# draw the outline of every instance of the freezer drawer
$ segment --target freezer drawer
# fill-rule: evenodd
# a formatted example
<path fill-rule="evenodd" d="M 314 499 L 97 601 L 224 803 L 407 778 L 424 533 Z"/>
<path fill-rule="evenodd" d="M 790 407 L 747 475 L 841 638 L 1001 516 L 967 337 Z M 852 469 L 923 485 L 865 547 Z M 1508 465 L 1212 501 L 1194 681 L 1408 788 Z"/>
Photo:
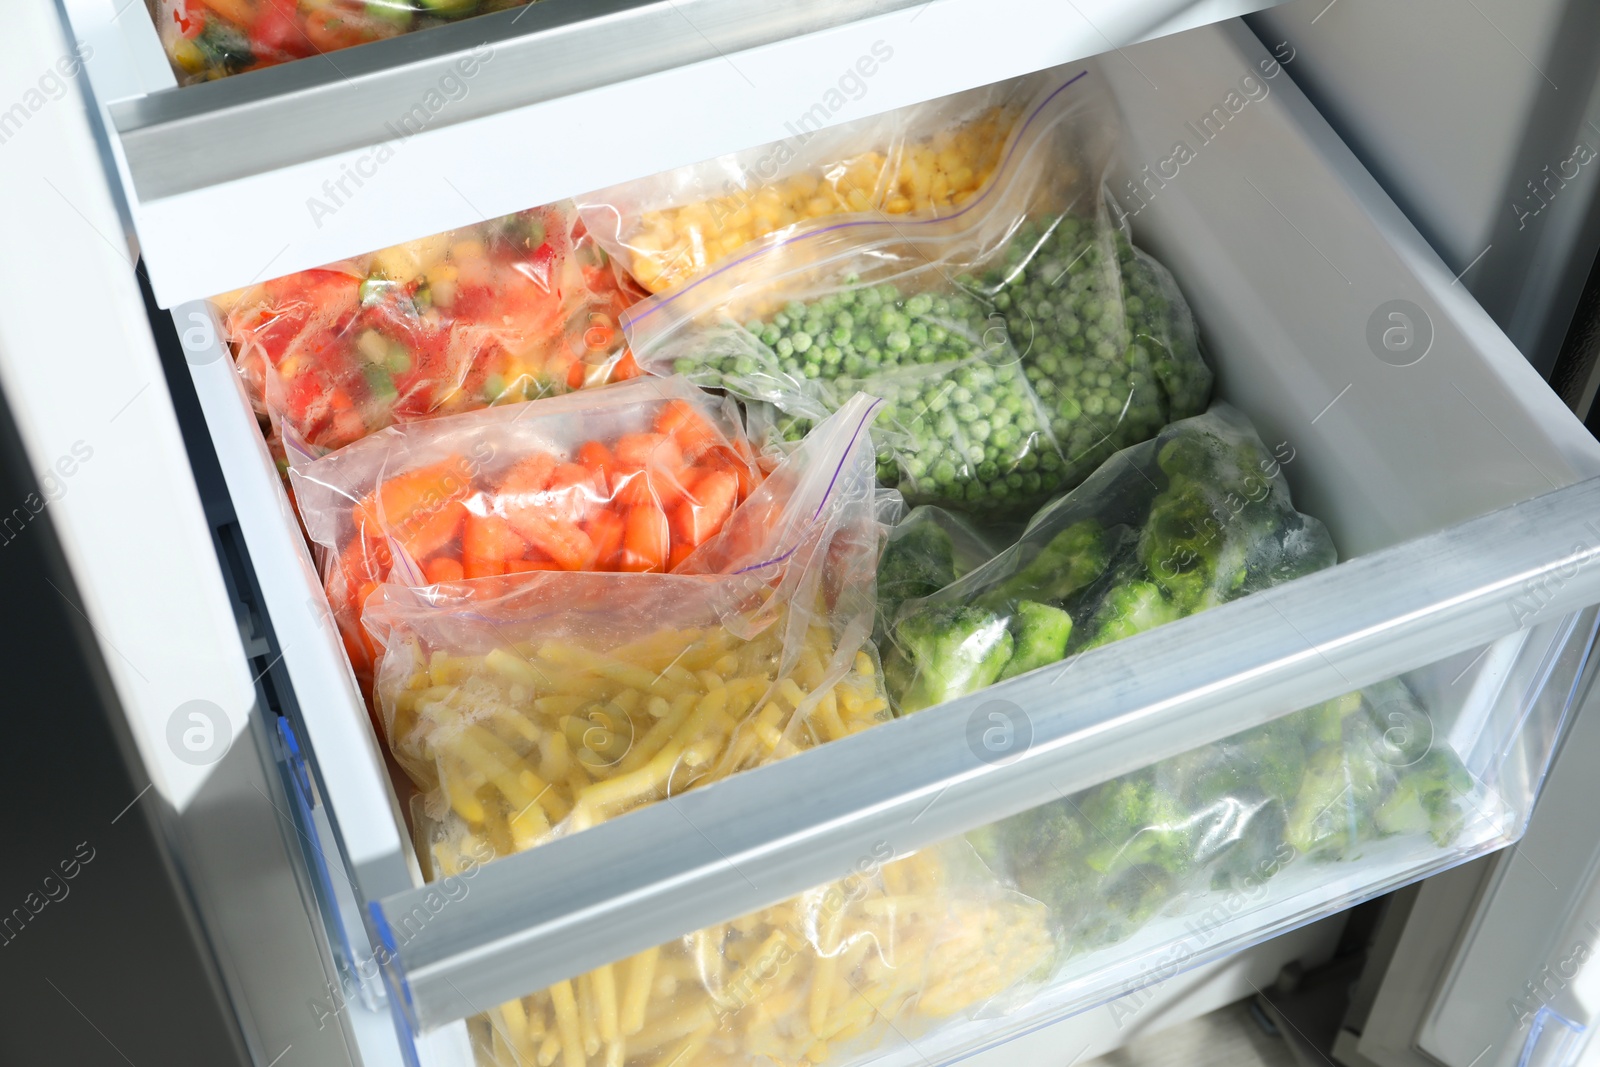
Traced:
<path fill-rule="evenodd" d="M 1380 680 L 1401 676 L 1422 701 L 1422 718 L 1404 723 L 1454 752 L 1473 773 L 1476 815 L 1448 845 L 1396 836 L 1341 864 L 1286 863 L 1247 900 L 1192 893 L 1126 940 L 1066 959 L 1025 1005 L 923 1034 L 877 1057 L 946 1060 L 1083 1007 L 1137 991 L 1169 974 L 1517 839 L 1591 646 L 1600 584 L 1600 531 L 1588 525 L 1600 497 L 1600 449 L 1471 299 L 1293 85 L 1293 47 L 1267 47 L 1236 21 L 1154 41 L 1084 66 L 1113 93 L 1127 125 L 1111 190 L 1139 241 L 1171 267 L 1194 308 L 1225 399 L 1248 412 L 1266 439 L 1293 447 L 1286 470 L 1298 507 L 1327 521 L 1346 564 L 1095 651 L 1049 669 L 708 787 L 477 870 L 469 893 L 439 909 L 426 886 L 296 523 L 207 306 L 194 302 L 173 311 L 300 704 L 305 748 L 326 800 L 335 848 L 349 864 L 405 1035 L 425 1034 L 596 966 L 773 904 L 841 875 L 885 841 L 902 855 Z M 1013 759 L 985 763 L 967 740 L 970 722 L 998 699 L 1028 722 L 1033 743 Z"/>
<path fill-rule="evenodd" d="M 551 0 L 214 82 L 179 88 L 148 16 L 125 0 L 67 0 L 65 6 L 104 118 L 113 162 L 159 303 L 165 307 L 628 179 L 791 135 L 791 130 L 843 122 L 1269 6 L 1274 0 L 1082 0 L 1066 6 L 1038 0 L 811 0 L 761 4 L 752 0 Z M 204 219 L 231 219 L 225 239 L 204 239 L 195 222 Z"/>

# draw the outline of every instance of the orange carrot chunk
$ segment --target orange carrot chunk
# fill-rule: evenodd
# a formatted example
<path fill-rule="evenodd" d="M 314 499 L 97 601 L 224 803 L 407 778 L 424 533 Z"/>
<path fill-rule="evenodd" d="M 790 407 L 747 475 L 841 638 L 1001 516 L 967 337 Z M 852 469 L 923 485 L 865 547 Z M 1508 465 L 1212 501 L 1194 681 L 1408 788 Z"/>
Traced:
<path fill-rule="evenodd" d="M 619 570 L 636 572 L 659 571 L 665 569 L 669 554 L 670 532 L 666 516 L 660 508 L 652 503 L 631 508 L 627 515 Z"/>

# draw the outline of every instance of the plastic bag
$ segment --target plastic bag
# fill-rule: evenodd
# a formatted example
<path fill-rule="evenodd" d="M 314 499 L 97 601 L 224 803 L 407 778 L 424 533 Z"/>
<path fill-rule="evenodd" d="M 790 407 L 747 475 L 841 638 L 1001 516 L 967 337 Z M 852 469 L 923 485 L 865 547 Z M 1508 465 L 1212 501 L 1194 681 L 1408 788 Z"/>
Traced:
<path fill-rule="evenodd" d="M 891 517 L 877 572 L 877 585 L 880 631 L 894 620 L 900 606 L 904 601 L 931 596 L 993 557 L 996 551 L 985 537 L 959 516 L 936 507 L 922 506 L 901 517 L 898 513 Z"/>
<path fill-rule="evenodd" d="M 1295 861 L 1332 862 L 1359 859 L 1364 845 L 1389 836 L 1424 833 L 1435 847 L 1446 848 L 1484 803 L 1472 798 L 1479 787 L 1453 751 L 1422 733 L 1396 730 L 1397 718 L 1414 725 L 1427 719 L 1403 682 L 1391 681 L 1300 711 L 969 834 L 969 840 L 1023 892 L 1049 905 L 1066 955 L 1119 942 L 1193 892 L 1226 891 L 1236 910 L 1262 894 L 1266 882 Z"/>
<path fill-rule="evenodd" d="M 414 809 L 421 854 L 435 877 L 460 872 L 474 859 L 525 850 L 679 792 L 869 727 L 889 717 L 871 637 L 878 532 L 867 427 L 877 402 L 859 396 L 823 425 L 761 485 L 724 529 L 672 574 L 553 573 L 524 576 L 513 589 L 475 597 L 452 585 L 421 589 L 385 585 L 366 607 L 365 622 L 386 648 L 377 688 L 392 752 L 422 791 Z M 887 1018 L 908 1026 L 985 1002 L 1046 966 L 1053 948 L 1042 907 L 1001 886 L 962 841 L 901 857 L 886 843 L 865 857 L 849 879 L 503 1005 L 471 1024 L 481 1063 L 546 1062 L 697 1065 L 767 1058 L 779 1063 L 819 1062 L 831 1045 L 881 1038 Z"/>
<path fill-rule="evenodd" d="M 194 84 L 432 27 L 480 13 L 520 6 L 530 0 L 146 0 L 164 48 L 182 84 Z"/>
<path fill-rule="evenodd" d="M 891 692 L 901 712 L 916 711 L 1057 661 L 1068 654 L 1121 638 L 1334 564 L 1336 553 L 1323 523 L 1294 509 L 1282 468 L 1296 457 L 1287 442 L 1268 449 L 1243 414 L 1219 401 L 1207 414 L 1172 424 L 1153 439 L 1118 453 L 1081 485 L 1034 516 L 1017 544 L 931 597 L 903 604 L 890 630 L 894 652 L 885 654 Z"/>
<path fill-rule="evenodd" d="M 1416 725 L 1427 720 L 1404 684 L 1394 680 L 1314 706 L 990 826 L 968 837 L 996 870 L 1005 872 L 1023 893 L 1047 903 L 1067 954 L 1121 941 L 1186 894 L 1211 889 L 1257 893 L 1267 880 L 1298 858 L 1327 862 L 1357 858 L 1366 843 L 1397 834 L 1427 834 L 1439 848 L 1449 844 L 1472 812 L 1475 783 L 1454 753 Z M 1268 450 L 1242 413 L 1219 402 L 1205 415 L 1171 425 L 1156 438 L 1118 454 L 1083 484 L 1036 515 L 1017 544 L 928 598 L 904 603 L 893 621 L 884 672 L 902 712 L 913 711 L 1088 649 L 1335 564 L 1335 551 L 1323 524 L 1294 510 L 1282 469 L 1296 457 L 1286 443 Z"/>
<path fill-rule="evenodd" d="M 520 574 L 516 583 L 446 583 L 429 587 L 381 586 L 364 607 L 363 621 L 384 651 L 375 692 L 395 758 L 424 792 L 429 820 L 451 836 L 487 839 L 499 853 L 534 846 L 554 834 L 609 818 L 668 794 L 866 727 L 890 717 L 870 637 L 877 538 L 867 432 L 876 403 L 864 397 L 852 402 L 755 490 L 729 522 L 670 574 L 555 572 Z"/>
<path fill-rule="evenodd" d="M 395 423 L 560 393 L 634 374 L 618 325 L 619 314 L 639 294 L 584 232 L 569 204 L 555 204 L 399 245 L 324 268 L 304 271 L 215 298 L 248 390 L 282 437 L 293 466 Z"/>
<path fill-rule="evenodd" d="M 1100 174 L 1107 126 L 1099 96 L 1072 77 L 1042 96 L 1019 126 L 991 186 L 948 219 L 903 222 L 857 219 L 777 237 L 690 285 L 630 309 L 624 324 L 640 366 L 654 373 L 683 372 L 699 383 L 775 405 L 793 418 L 792 433 L 835 408 L 841 397 L 859 389 L 890 401 L 874 432 L 880 447 L 879 480 L 899 487 L 907 499 L 995 517 L 1022 516 L 1087 475 L 1118 448 L 1151 437 L 1169 420 L 1200 413 L 1211 383 L 1186 306 L 1161 268 L 1140 257 L 1112 227 L 1093 179 L 1064 185 L 1063 174 Z"/>
<path fill-rule="evenodd" d="M 546 570 L 657 571 L 674 568 L 722 528 L 760 479 L 735 414 L 682 379 L 643 379 L 521 406 L 495 408 L 390 428 L 290 472 L 309 537 L 323 547 L 325 589 L 359 680 L 369 685 L 373 650 L 360 626 L 361 609 L 372 590 L 385 581 L 422 584 Z"/>
<path fill-rule="evenodd" d="M 899 217 L 935 217 L 948 214 L 970 200 L 993 174 L 1009 136 L 1041 76 L 1033 74 L 826 129 L 808 131 L 805 118 L 791 138 L 615 186 L 578 198 L 578 209 L 596 238 L 652 293 L 693 280 L 748 243 L 799 224 L 840 214 L 869 212 Z"/>
<path fill-rule="evenodd" d="M 1054 950 L 1042 905 L 1002 888 L 962 839 L 901 857 L 887 842 L 879 842 L 844 880 L 809 891 L 781 905 L 695 933 L 505 1005 L 468 1022 L 478 1064 L 511 1067 L 546 1062 L 570 1067 L 672 1064 L 677 1067 L 766 1064 L 801 1067 L 861 1057 L 891 1032 L 908 1040 L 944 1018 L 968 1012 L 1047 968 Z"/>

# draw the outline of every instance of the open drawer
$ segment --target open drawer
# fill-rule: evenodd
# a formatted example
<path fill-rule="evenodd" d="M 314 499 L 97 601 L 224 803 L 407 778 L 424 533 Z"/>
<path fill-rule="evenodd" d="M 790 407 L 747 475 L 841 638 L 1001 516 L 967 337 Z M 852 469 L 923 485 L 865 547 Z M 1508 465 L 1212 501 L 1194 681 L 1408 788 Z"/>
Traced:
<path fill-rule="evenodd" d="M 1271 0 L 1083 0 L 1065 7 L 1042 0 L 811 0 L 791 4 L 730 0 L 547 0 L 211 82 L 180 87 L 142 0 L 66 0 L 72 34 L 99 103 L 112 157 L 157 299 L 163 308 L 377 248 L 787 136 L 791 126 L 833 125 L 1270 6 Z M 200 219 L 230 219 L 225 240 L 200 237 Z M 681 115 L 669 104 L 661 121 L 648 120 L 664 100 L 683 102 Z"/>
<path fill-rule="evenodd" d="M 891 723 L 477 868 L 467 892 L 447 901 L 423 883 L 393 791 L 276 471 L 205 304 L 173 310 L 297 696 L 307 756 L 327 804 L 334 846 L 347 863 L 405 1042 L 592 969 L 758 911 L 859 869 L 864 858 L 906 855 L 1384 680 L 1402 677 L 1419 703 L 1394 727 L 1454 755 L 1470 774 L 1460 828 L 1441 844 L 1424 833 L 1394 833 L 1332 861 L 1284 854 L 1242 894 L 1202 885 L 1175 895 L 1127 936 L 1064 955 L 1024 997 L 979 1016 L 917 1029 L 895 1026 L 875 1048 L 838 1047 L 830 1061 L 943 1062 L 1516 840 L 1584 674 L 1600 598 L 1600 448 L 1481 311 L 1293 85 L 1293 45 L 1266 47 L 1237 21 L 1156 40 L 1085 65 L 1113 93 L 1127 126 L 1113 188 L 1139 242 L 1170 267 L 1195 310 L 1223 398 L 1248 413 L 1268 442 L 1288 442 L 1296 458 L 1285 468 L 1299 508 L 1326 521 L 1346 563 Z M 993 760 L 969 740 L 999 705 L 1029 740 Z"/>

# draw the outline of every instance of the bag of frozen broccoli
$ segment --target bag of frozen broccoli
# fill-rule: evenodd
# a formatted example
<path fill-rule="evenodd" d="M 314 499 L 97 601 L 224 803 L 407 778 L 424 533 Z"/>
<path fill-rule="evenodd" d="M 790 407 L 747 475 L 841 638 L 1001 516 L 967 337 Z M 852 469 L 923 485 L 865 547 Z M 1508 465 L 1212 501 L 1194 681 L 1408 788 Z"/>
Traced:
<path fill-rule="evenodd" d="M 975 514 L 1019 518 L 1083 478 L 1119 447 L 1147 439 L 1169 421 L 1203 411 L 1212 378 L 1198 349 L 1192 318 L 1169 275 L 1133 248 L 1110 221 L 1097 184 L 1107 156 L 1105 103 L 1085 74 L 1062 76 L 1032 104 L 1009 142 L 993 181 L 959 210 L 942 218 L 901 221 L 864 215 L 771 236 L 696 281 L 635 306 L 623 321 L 637 361 L 651 373 L 684 373 L 700 384 L 774 405 L 790 417 L 783 428 L 796 435 L 858 390 L 889 402 L 874 429 L 882 484 L 897 486 L 911 504 L 934 504 Z"/>
<path fill-rule="evenodd" d="M 1475 783 L 1453 751 L 1414 726 L 1427 718 L 1403 683 L 1391 681 L 1317 705 L 1002 821 L 969 836 L 983 855 L 1025 893 L 1049 904 L 1065 950 L 1079 951 L 1122 941 L 1181 897 L 1214 889 L 1259 892 L 1266 881 L 1298 857 L 1325 862 L 1357 858 L 1368 844 L 1393 835 L 1424 835 L 1440 848 L 1452 841 L 1470 812 Z M 1241 413 L 1219 402 L 1205 415 L 1170 425 L 1157 438 L 1121 452 L 1076 489 L 1035 515 L 1017 544 L 931 596 L 903 603 L 890 624 L 885 677 L 902 713 L 930 706 L 1066 657 L 1335 564 L 1335 550 L 1322 523 L 1295 510 L 1281 469 L 1295 456 L 1287 444 L 1268 448 Z"/>
<path fill-rule="evenodd" d="M 1172 424 L 1153 439 L 1119 452 L 1083 483 L 1033 516 L 1018 543 L 934 595 L 902 605 L 890 629 L 889 682 L 900 711 L 910 713 L 1085 650 L 1335 563 L 1335 550 L 1322 523 L 1295 510 L 1280 468 L 1295 457 L 1287 443 L 1268 450 L 1242 413 L 1219 401 L 1206 414 Z"/>

